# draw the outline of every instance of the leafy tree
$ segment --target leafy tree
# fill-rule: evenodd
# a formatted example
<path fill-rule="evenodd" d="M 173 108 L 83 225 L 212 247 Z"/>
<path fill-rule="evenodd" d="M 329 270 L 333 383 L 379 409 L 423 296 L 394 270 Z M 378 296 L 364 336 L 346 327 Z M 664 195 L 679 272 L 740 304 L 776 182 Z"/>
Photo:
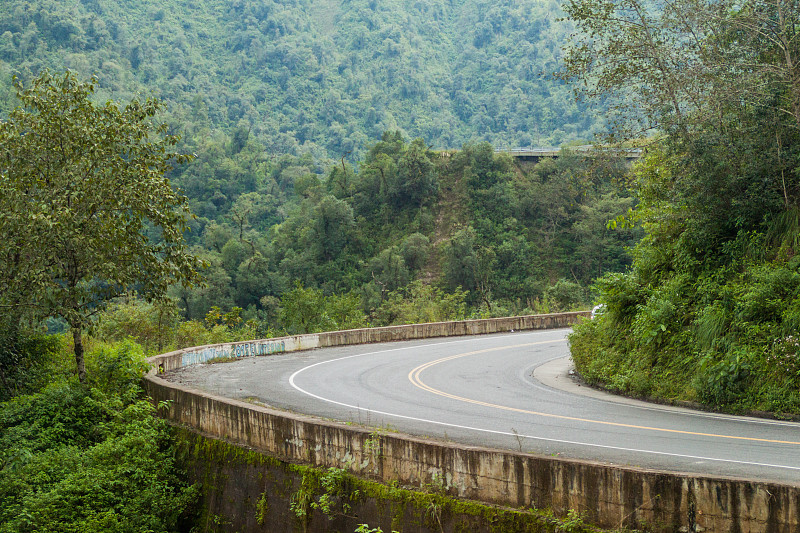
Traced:
<path fill-rule="evenodd" d="M 313 333 L 330 329 L 331 321 L 325 310 L 325 297 L 321 290 L 310 288 L 304 288 L 299 282 L 295 288 L 285 293 L 281 299 L 281 308 L 279 318 L 281 324 L 288 333 L 293 334 Z"/>
<path fill-rule="evenodd" d="M 675 180 L 672 201 L 686 206 L 705 229 L 697 232 L 701 246 L 734 237 L 741 227 L 753 227 L 785 210 L 792 210 L 800 200 L 798 178 L 791 172 L 798 162 L 797 131 L 800 126 L 800 42 L 796 37 L 797 6 L 791 2 L 746 2 L 691 0 L 652 3 L 628 0 L 619 3 L 602 0 L 572 0 L 565 9 L 584 31 L 582 40 L 569 49 L 565 77 L 583 81 L 583 94 L 596 98 L 615 98 L 630 102 L 637 110 L 624 116 L 629 119 L 644 119 L 644 129 L 658 127 L 665 135 L 661 140 L 670 147 L 671 155 L 679 154 L 676 172 L 693 178 Z"/>
<path fill-rule="evenodd" d="M 242 309 L 238 307 L 233 307 L 228 313 L 223 313 L 222 309 L 217 306 L 213 306 L 206 315 L 205 320 L 207 327 L 212 328 L 219 325 L 223 325 L 229 328 L 234 328 L 242 322 L 241 313 Z"/>
<path fill-rule="evenodd" d="M 370 261 L 368 266 L 372 279 L 380 288 L 382 294 L 386 292 L 395 290 L 406 285 L 410 278 L 409 271 L 402 256 L 396 247 L 392 247 L 384 250 Z"/>
<path fill-rule="evenodd" d="M 0 327 L 0 402 L 8 400 L 15 396 L 35 392 L 47 384 L 52 364 L 56 364 L 61 342 L 58 336 L 39 334 L 22 334 L 18 331 L 10 331 L 8 326 Z"/>
<path fill-rule="evenodd" d="M 279 321 L 283 328 L 291 334 L 297 334 L 336 330 L 355 329 L 367 326 L 366 316 L 361 308 L 361 298 L 355 293 L 325 296 L 321 290 L 311 288 L 307 289 L 298 283 L 294 289 L 285 293 L 281 299 L 280 306 Z"/>
<path fill-rule="evenodd" d="M 386 153 L 376 152 L 376 148 L 382 143 L 377 143 L 370 151 L 361 166 L 361 171 L 355 189 L 354 207 L 360 214 L 371 215 L 383 205 L 389 204 L 390 199 L 390 180 L 393 180 L 397 172 L 396 165 L 396 160 Z M 387 217 L 383 220 L 388 222 L 388 211 L 384 210 Z"/>
<path fill-rule="evenodd" d="M 337 257 L 350 241 L 355 224 L 353 216 L 353 211 L 349 204 L 332 196 L 325 196 L 316 207 L 314 211 L 314 241 L 312 245 L 316 250 L 319 257 L 324 260 L 329 261 Z"/>
<path fill-rule="evenodd" d="M 433 196 L 438 189 L 438 181 L 435 167 L 430 158 L 430 153 L 422 139 L 416 139 L 409 144 L 400 157 L 397 166 L 397 172 L 395 176 L 395 182 L 392 186 L 391 194 L 396 204 L 401 206 L 407 203 L 420 205 L 427 199 Z"/>
<path fill-rule="evenodd" d="M 545 297 L 553 303 L 554 311 L 559 312 L 569 311 L 577 305 L 582 304 L 585 300 L 584 290 L 577 282 L 561 279 L 545 291 Z"/>
<path fill-rule="evenodd" d="M 257 305 L 264 296 L 273 296 L 281 294 L 285 291 L 288 284 L 282 275 L 270 269 L 270 263 L 267 257 L 256 250 L 253 255 L 239 265 L 235 278 L 236 291 L 235 298 L 238 305 L 245 307 L 252 305 Z"/>
<path fill-rule="evenodd" d="M 221 253 L 224 246 L 233 236 L 232 228 L 228 224 L 211 221 L 203 228 L 203 243 L 205 247 L 218 253 Z"/>
<path fill-rule="evenodd" d="M 402 242 L 400 252 L 406 265 L 410 271 L 417 271 L 423 268 L 428 259 L 430 252 L 430 239 L 418 231 L 407 236 Z"/>
<path fill-rule="evenodd" d="M 265 229 L 279 222 L 281 219 L 278 209 L 278 200 L 274 196 L 257 192 L 250 192 L 239 195 L 231 208 L 230 215 L 234 222 L 238 230 L 239 240 L 243 239 L 245 231 L 250 228 Z"/>
<path fill-rule="evenodd" d="M 178 321 L 178 309 L 175 301 L 168 298 L 162 299 L 152 302 L 148 302 L 132 297 L 123 297 L 113 301 L 100 316 L 94 333 L 97 337 L 111 341 L 121 341 L 130 337 L 141 345 L 147 353 L 154 354 L 162 353 L 165 347 L 171 344 Z"/>
<path fill-rule="evenodd" d="M 17 94 L 22 104 L 0 126 L 0 239 L 4 244 L 0 257 L 0 305 L 5 310 L 29 310 L 35 317 L 60 316 L 70 325 L 74 340 L 74 351 L 78 376 L 83 383 L 86 379 L 81 333 L 91 324 L 92 317 L 116 296 L 134 289 L 147 298 L 161 297 L 175 280 L 189 282 L 196 280 L 198 262 L 188 251 L 183 236 L 189 214 L 186 199 L 172 189 L 165 175 L 173 162 L 186 162 L 189 157 L 172 152 L 178 137 L 166 134 L 166 125 L 154 125 L 152 119 L 163 106 L 157 100 L 133 101 L 122 107 L 110 101 L 99 105 L 90 100 L 96 81 L 82 82 L 71 72 L 57 78 L 46 72 L 34 80 L 28 89 L 17 82 Z"/>
<path fill-rule="evenodd" d="M 639 134 L 653 127 L 685 127 L 688 116 L 698 110 L 708 72 L 705 64 L 703 39 L 713 31 L 712 21 L 703 16 L 708 14 L 702 0 L 683 0 L 679 2 L 648 2 L 637 0 L 614 2 L 603 0 L 569 0 L 564 9 L 582 31 L 577 41 L 568 48 L 564 78 L 585 81 L 583 93 L 592 98 L 613 97 L 616 110 L 633 123 L 627 131 Z"/>
<path fill-rule="evenodd" d="M 443 270 L 444 278 L 451 289 L 461 288 L 468 291 L 476 287 L 479 265 L 478 255 L 475 249 L 476 232 L 471 228 L 466 228 L 456 232 L 445 248 L 443 254 Z"/>
<path fill-rule="evenodd" d="M 464 145 L 461 151 L 454 156 L 454 164 L 463 167 L 467 181 L 472 190 L 486 190 L 507 178 L 507 174 L 511 171 L 511 158 L 501 158 L 496 155 L 490 143 L 483 142 L 481 143 L 472 143 Z"/>
<path fill-rule="evenodd" d="M 624 271 L 630 260 L 625 249 L 641 235 L 641 228 L 609 228 L 610 213 L 627 213 L 634 205 L 633 198 L 620 196 L 611 191 L 600 195 L 594 202 L 581 205 L 571 230 L 575 243 L 573 255 L 575 276 L 581 280 L 590 280 L 601 276 L 608 271 L 617 272 Z"/>
<path fill-rule="evenodd" d="M 325 298 L 326 312 L 333 323 L 331 330 L 344 330 L 368 327 L 367 319 L 361 307 L 361 298 L 355 293 L 351 292 L 346 294 L 338 295 L 331 295 Z"/>
<path fill-rule="evenodd" d="M 384 303 L 376 310 L 375 315 L 377 323 L 384 325 L 406 324 L 461 320 L 466 317 L 466 292 L 456 288 L 452 293 L 447 293 L 439 288 L 424 284 L 418 279 L 408 285 L 408 287 L 391 292 Z"/>
<path fill-rule="evenodd" d="M 221 253 L 222 262 L 223 266 L 227 272 L 236 272 L 240 265 L 246 260 L 249 255 L 249 252 L 247 244 L 238 239 L 230 239 L 223 247 Z"/>

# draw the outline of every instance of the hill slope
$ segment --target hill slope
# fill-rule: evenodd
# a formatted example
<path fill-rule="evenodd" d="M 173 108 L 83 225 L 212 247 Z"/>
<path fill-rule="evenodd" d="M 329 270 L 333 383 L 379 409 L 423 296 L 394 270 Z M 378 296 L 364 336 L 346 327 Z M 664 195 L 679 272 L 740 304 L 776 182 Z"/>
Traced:
<path fill-rule="evenodd" d="M 603 127 L 603 120 L 576 106 L 568 89 L 548 76 L 557 68 L 561 47 L 570 29 L 556 20 L 560 13 L 558 3 L 527 0 L 432 0 L 424 2 L 408 0 L 306 0 L 302 1 L 180 0 L 6 0 L 0 4 L 0 74 L 6 94 L 11 73 L 18 73 L 24 82 L 43 68 L 75 70 L 85 77 L 96 73 L 103 96 L 125 99 L 136 92 L 153 93 L 168 102 L 172 115 L 168 120 L 186 132 L 190 144 L 218 129 L 229 132 L 241 126 L 275 154 L 311 152 L 317 159 L 361 153 L 385 131 L 401 130 L 407 138 L 422 137 L 435 148 L 458 148 L 467 140 L 486 140 L 497 146 L 555 145 L 573 138 L 588 138 Z"/>

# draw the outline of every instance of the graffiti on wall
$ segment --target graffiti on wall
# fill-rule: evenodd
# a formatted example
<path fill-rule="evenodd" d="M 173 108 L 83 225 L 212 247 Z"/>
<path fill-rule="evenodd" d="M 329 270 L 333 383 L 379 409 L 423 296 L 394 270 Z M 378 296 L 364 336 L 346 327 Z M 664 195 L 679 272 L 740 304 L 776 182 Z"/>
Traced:
<path fill-rule="evenodd" d="M 234 358 L 269 355 L 286 351 L 286 345 L 285 340 L 267 341 L 257 341 L 235 344 L 209 347 L 194 351 L 182 353 L 182 366 L 204 363 L 212 359 L 236 357 Z"/>

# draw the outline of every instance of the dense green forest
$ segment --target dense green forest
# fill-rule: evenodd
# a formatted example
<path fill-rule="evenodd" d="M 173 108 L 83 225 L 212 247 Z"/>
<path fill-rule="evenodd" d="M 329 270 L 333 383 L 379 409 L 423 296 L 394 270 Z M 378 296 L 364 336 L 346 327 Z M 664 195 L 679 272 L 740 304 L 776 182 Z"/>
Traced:
<path fill-rule="evenodd" d="M 600 315 L 576 327 L 569 340 L 579 373 L 592 383 L 637 396 L 696 401 L 721 409 L 800 414 L 800 95 L 796 6 L 783 2 L 569 0 L 564 8 L 572 22 L 557 21 L 561 8 L 549 2 L 191 1 L 9 0 L 0 4 L 0 193 L 0 507 L 0 531 L 178 530 L 192 518 L 195 489 L 182 482 L 167 429 L 156 421 L 136 385 L 145 355 L 176 347 L 282 334 L 400 323 L 557 311 L 603 303 Z M 558 158 L 525 163 L 495 149 L 585 140 L 613 123 L 617 135 L 646 145 L 646 155 L 632 167 L 611 157 L 583 157 L 564 148 Z M 120 151 L 151 173 L 105 166 Z M 572 100 L 572 87 L 596 107 Z M 559 48 L 577 28 L 566 55 Z M 559 79 L 548 77 L 565 60 Z"/>
<path fill-rule="evenodd" d="M 309 155 L 315 164 L 349 155 L 353 161 L 385 132 L 399 130 L 408 138 L 420 137 L 437 149 L 459 148 L 466 141 L 487 141 L 498 147 L 553 145 L 576 139 L 588 139 L 606 127 L 602 114 L 575 103 L 568 85 L 552 78 L 572 26 L 562 20 L 559 2 L 460 0 L 456 1 L 360 0 L 341 2 L 333 0 L 252 1 L 212 0 L 124 0 L 8 0 L 0 3 L 0 79 L 0 105 L 10 103 L 9 80 L 16 73 L 25 83 L 44 68 L 74 70 L 84 79 L 97 74 L 99 95 L 125 101 L 137 93 L 152 94 L 165 101 L 170 111 L 166 121 L 179 128 L 190 151 L 203 151 L 205 142 L 223 137 L 253 136 L 265 148 L 262 157 L 274 159 L 284 155 Z"/>
<path fill-rule="evenodd" d="M 264 147 L 240 129 L 231 137 L 211 138 L 199 156 L 177 153 L 179 140 L 160 119 L 161 102 L 148 97 L 121 104 L 96 99 L 97 81 L 83 81 L 74 74 L 43 72 L 28 83 L 16 81 L 18 104 L 0 124 L 0 364 L 0 531 L 171 531 L 188 529 L 197 514 L 197 489 L 184 482 L 168 428 L 156 418 L 137 383 L 146 365 L 143 356 L 172 348 L 300 332 L 567 309 L 587 302 L 586 282 L 602 272 L 624 268 L 636 231 L 610 232 L 605 225 L 609 213 L 623 215 L 634 203 L 621 185 L 627 164 L 614 158 L 578 156 L 565 148 L 558 157 L 533 164 L 518 162 L 484 142 L 468 144 L 458 151 L 433 151 L 422 139 L 408 140 L 398 131 L 385 133 L 354 166 L 342 159 L 319 177 L 309 156 L 285 156 L 274 162 L 260 158 Z M 175 183 L 192 196 L 188 199 L 172 187 Z"/>
<path fill-rule="evenodd" d="M 466 316 L 565 308 L 587 300 L 586 285 L 596 275 L 625 267 L 624 247 L 636 240 L 634 234 L 610 234 L 602 224 L 632 206 L 631 196 L 617 185 L 622 170 L 610 162 L 591 165 L 572 156 L 533 170 L 493 156 L 491 148 L 557 144 L 591 137 L 606 127 L 602 113 L 576 103 L 568 84 L 554 78 L 571 25 L 563 20 L 558 2 L 355 2 L 105 1 L 14 0 L 0 4 L 0 112 L 15 107 L 12 74 L 26 87 L 42 69 L 72 69 L 82 80 L 96 75 L 94 99 L 126 101 L 138 94 L 158 97 L 166 106 L 161 117 L 181 139 L 179 150 L 197 157 L 169 174 L 173 184 L 188 196 L 194 219 L 186 239 L 208 266 L 206 287 L 172 291 L 184 318 L 202 320 L 215 305 L 224 314 L 241 307 L 241 317 L 264 332 L 297 331 L 282 321 L 280 299 L 287 293 L 333 298 L 346 295 L 364 316 L 348 324 L 387 323 L 400 320 L 396 313 L 376 311 L 383 304 L 411 294 L 406 285 L 420 279 L 417 292 L 436 289 L 459 295 Z M 465 151 L 449 158 L 439 153 L 463 146 Z M 424 174 L 421 183 L 405 183 L 417 172 Z"/>
<path fill-rule="evenodd" d="M 568 63 L 573 78 L 586 81 L 587 93 L 637 104 L 636 114 L 627 113 L 629 131 L 656 123 L 661 129 L 643 162 L 637 168 L 631 185 L 640 203 L 618 224 L 642 226 L 646 235 L 633 252 L 633 265 L 629 272 L 605 275 L 595 284 L 606 311 L 600 318 L 578 328 L 571 338 L 573 357 L 585 378 L 629 394 L 694 401 L 731 410 L 753 409 L 800 415 L 800 254 L 800 96 L 797 28 L 800 12 L 793 2 L 678 2 L 672 8 L 635 0 L 617 4 L 600 0 L 574 0 L 567 9 L 590 38 L 574 46 Z"/>
<path fill-rule="evenodd" d="M 192 206 L 199 215 L 190 238 L 208 264 L 206 288 L 174 292 L 187 318 L 202 319 L 211 306 L 244 309 L 243 319 L 274 324 L 281 310 L 280 297 L 301 287 L 319 290 L 326 295 L 351 294 L 365 318 L 359 323 L 387 324 L 415 318 L 395 316 L 383 308 L 401 295 L 409 295 L 414 279 L 463 296 L 468 316 L 563 310 L 588 302 L 588 282 L 605 272 L 623 270 L 629 260 L 625 249 L 635 242 L 637 231 L 608 231 L 606 220 L 625 213 L 634 203 L 620 183 L 626 167 L 623 161 L 584 158 L 564 151 L 560 158 L 533 164 L 517 163 L 509 156 L 496 154 L 488 143 L 469 144 L 457 152 L 432 152 L 421 139 L 409 142 L 398 132 L 385 134 L 353 169 L 347 162 L 333 166 L 321 181 L 307 167 L 275 165 L 267 175 L 254 172 L 248 181 L 202 179 L 211 166 L 196 163 L 175 179 L 190 193 Z M 281 322 L 284 331 L 297 332 L 298 328 Z M 258 150 L 247 143 L 244 150 Z"/>

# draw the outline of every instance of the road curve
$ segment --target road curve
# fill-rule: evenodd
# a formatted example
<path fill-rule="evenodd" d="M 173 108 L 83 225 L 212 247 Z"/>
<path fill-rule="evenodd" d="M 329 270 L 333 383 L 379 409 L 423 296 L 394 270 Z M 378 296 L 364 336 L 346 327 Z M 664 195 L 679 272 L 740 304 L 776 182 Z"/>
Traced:
<path fill-rule="evenodd" d="M 167 374 L 167 379 L 221 395 L 321 417 L 460 443 L 671 471 L 800 484 L 800 424 L 709 413 L 626 400 L 575 385 L 566 375 L 563 360 L 568 356 L 567 329 L 352 346 L 243 359 L 229 363 L 187 367 Z"/>

